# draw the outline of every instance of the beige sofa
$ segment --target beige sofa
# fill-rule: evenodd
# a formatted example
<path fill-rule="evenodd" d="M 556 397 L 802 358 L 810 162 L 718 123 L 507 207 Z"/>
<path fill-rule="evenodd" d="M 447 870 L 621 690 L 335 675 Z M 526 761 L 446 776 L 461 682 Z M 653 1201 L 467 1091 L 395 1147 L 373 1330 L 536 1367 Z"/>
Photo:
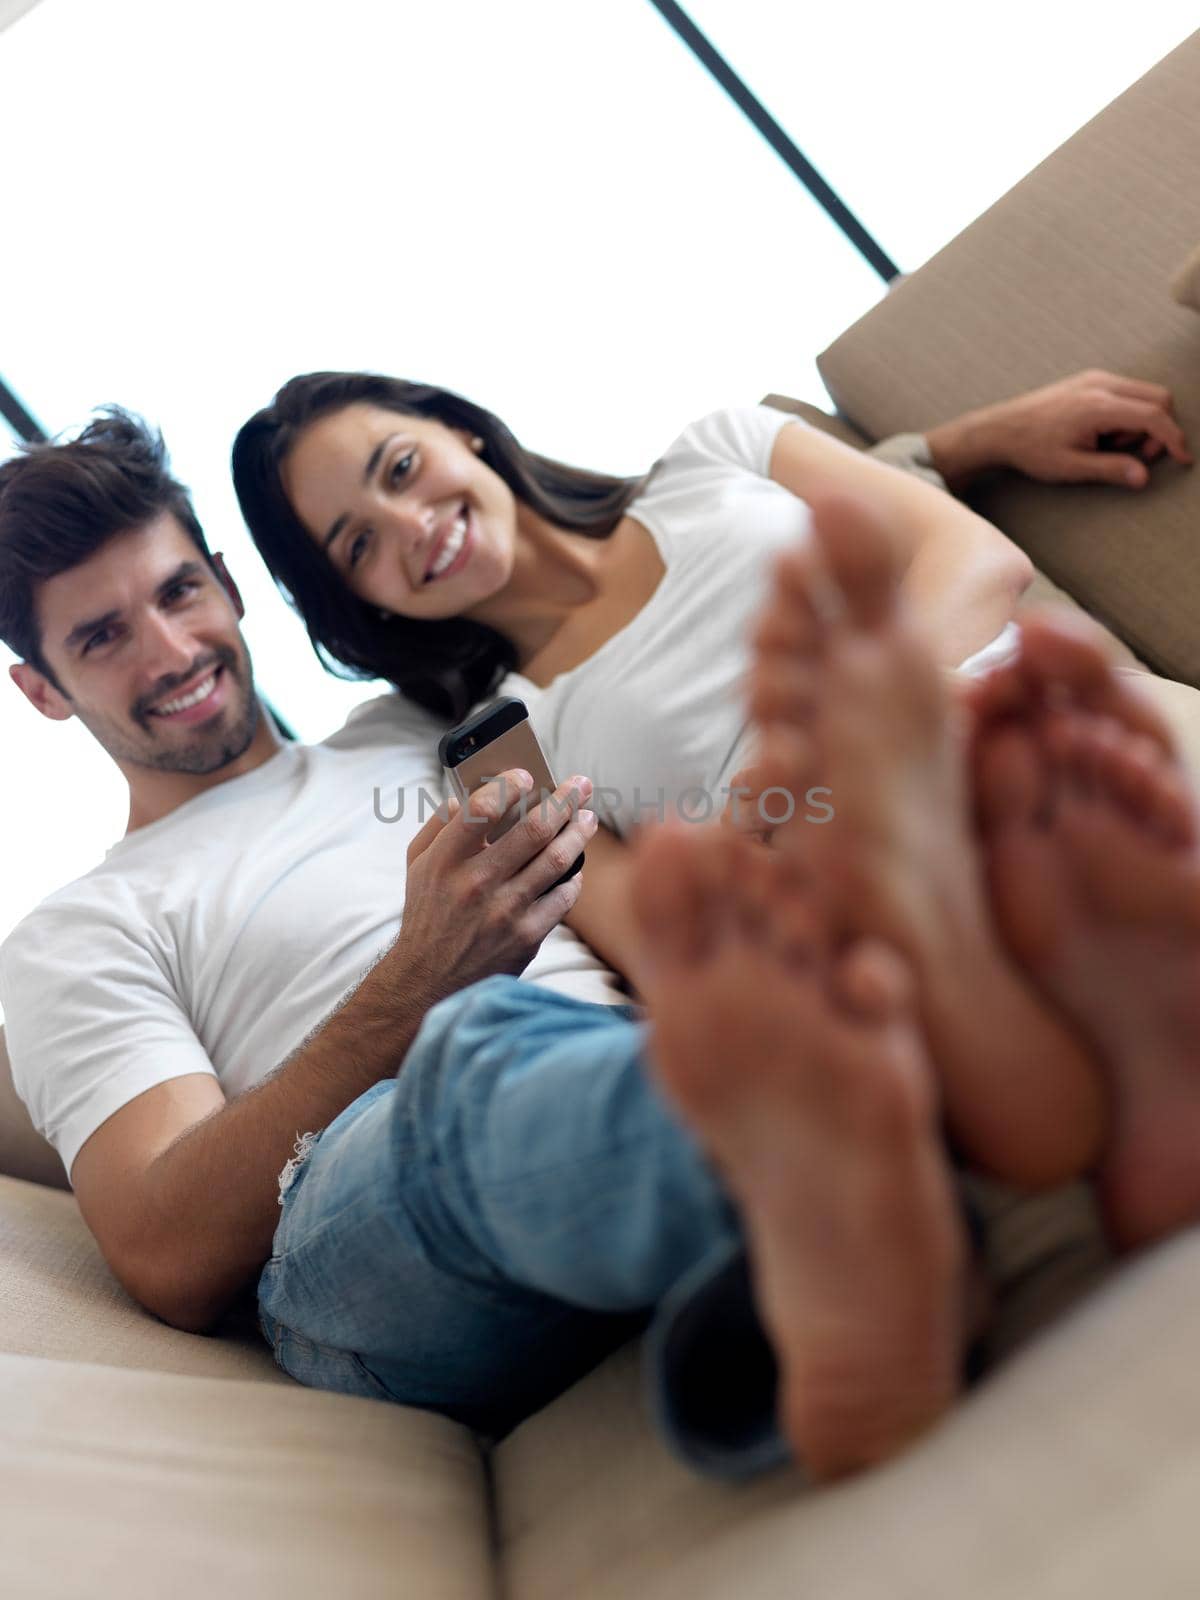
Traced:
<path fill-rule="evenodd" d="M 0 1062 L 0 1595 L 157 1600 L 162 1596 L 414 1597 L 418 1600 L 730 1600 L 868 1600 L 1054 1600 L 1200 1594 L 1200 1549 L 1192 1533 L 1200 1490 L 1200 1236 L 1188 1234 L 1114 1272 L 1085 1247 L 1086 1194 L 1067 1198 L 1081 1227 L 1064 1243 L 1046 1201 L 1001 1207 L 989 1242 L 1004 1299 L 996 1349 L 1011 1351 L 934 1434 L 895 1463 L 830 1491 L 808 1492 L 786 1471 L 738 1489 L 698 1479 L 669 1458 L 650 1430 L 638 1391 L 635 1348 L 628 1347 L 484 1457 L 464 1429 L 429 1414 L 300 1388 L 276 1369 L 247 1302 L 212 1336 L 182 1334 L 153 1319 L 124 1294 L 95 1250 L 54 1155 L 29 1126 Z M 1094 363 L 1171 381 L 1192 440 L 1200 442 L 1200 318 L 1168 300 L 1165 283 L 1200 237 L 1200 34 L 1168 59 L 834 345 L 821 362 L 833 396 L 866 437 L 928 425 L 964 407 Z M 1147 495 L 997 485 L 986 509 L 1157 669 L 1188 681 L 1200 675 L 1200 574 L 1191 544 L 1200 529 L 1200 477 L 1161 466 Z M 1190 692 L 1156 679 L 1155 690 L 1195 748 Z"/>

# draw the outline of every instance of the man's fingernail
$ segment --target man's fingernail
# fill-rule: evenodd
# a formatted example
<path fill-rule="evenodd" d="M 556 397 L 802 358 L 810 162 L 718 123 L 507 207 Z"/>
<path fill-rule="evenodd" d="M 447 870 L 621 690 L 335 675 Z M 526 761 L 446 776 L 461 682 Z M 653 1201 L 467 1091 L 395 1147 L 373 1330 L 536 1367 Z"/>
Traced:
<path fill-rule="evenodd" d="M 588 809 L 581 809 L 578 814 L 579 821 L 584 828 L 593 831 L 598 821 L 595 813 Z"/>
<path fill-rule="evenodd" d="M 590 779 L 583 775 L 575 775 L 569 781 L 568 787 L 575 789 L 582 797 L 592 793 L 593 785 Z"/>
<path fill-rule="evenodd" d="M 1125 479 L 1128 484 L 1136 487 L 1141 485 L 1143 481 L 1143 469 L 1135 465 L 1130 465 L 1125 472 Z"/>

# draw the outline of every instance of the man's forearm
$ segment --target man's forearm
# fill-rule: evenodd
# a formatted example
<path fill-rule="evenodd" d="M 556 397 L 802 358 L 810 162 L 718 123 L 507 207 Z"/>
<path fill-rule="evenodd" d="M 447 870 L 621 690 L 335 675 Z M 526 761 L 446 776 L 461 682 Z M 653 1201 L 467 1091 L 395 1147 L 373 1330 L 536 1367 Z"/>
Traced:
<path fill-rule="evenodd" d="M 388 952 L 322 1027 L 268 1078 L 186 1132 L 157 1159 L 148 1176 L 147 1258 L 153 1263 L 149 1292 L 139 1295 L 154 1313 L 176 1326 L 202 1332 L 259 1272 L 268 1258 L 279 1217 L 278 1178 L 301 1132 L 322 1130 L 375 1083 L 396 1073 L 428 1007 L 440 996 L 427 981 Z"/>

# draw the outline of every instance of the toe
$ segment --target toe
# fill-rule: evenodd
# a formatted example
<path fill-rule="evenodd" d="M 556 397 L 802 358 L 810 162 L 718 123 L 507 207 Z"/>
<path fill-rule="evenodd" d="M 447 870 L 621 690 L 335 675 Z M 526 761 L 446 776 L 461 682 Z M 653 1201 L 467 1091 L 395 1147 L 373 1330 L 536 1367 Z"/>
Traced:
<path fill-rule="evenodd" d="M 1196 810 L 1187 784 L 1177 769 L 1168 766 L 1160 772 L 1155 789 L 1152 813 L 1152 823 L 1164 843 L 1173 848 L 1185 849 L 1194 848 L 1198 841 Z"/>
<path fill-rule="evenodd" d="M 811 724 L 817 709 L 816 676 L 810 664 L 803 658 L 780 655 L 760 658 L 752 671 L 749 688 L 749 708 L 752 719 L 761 726 L 776 722 L 806 726 Z"/>
<path fill-rule="evenodd" d="M 911 973 L 905 960 L 890 946 L 873 938 L 856 941 L 838 959 L 834 965 L 831 982 L 836 998 L 849 1010 L 862 1019 L 881 1022 L 905 1014 L 911 1007 L 914 993 Z"/>
<path fill-rule="evenodd" d="M 773 861 L 771 853 L 761 845 L 734 835 L 723 834 L 719 842 L 721 857 L 721 893 L 743 944 L 762 944 L 769 923 L 773 885 Z"/>
<path fill-rule="evenodd" d="M 996 721 L 1017 715 L 1029 708 L 1029 693 L 1016 662 L 1006 662 L 977 678 L 968 678 L 959 681 L 961 703 L 968 712 L 977 735 L 983 735 Z"/>
<path fill-rule="evenodd" d="M 769 597 L 752 634 L 752 642 L 756 653 L 767 655 L 782 653 L 792 655 L 813 653 L 819 647 L 823 625 L 820 612 L 812 596 L 828 579 L 816 571 L 819 561 L 819 553 L 807 541 L 785 551 L 775 562 Z"/>
<path fill-rule="evenodd" d="M 975 790 L 977 811 L 981 827 L 987 831 L 1014 825 L 1031 825 L 1044 806 L 1045 775 L 1032 730 L 1024 723 L 1004 724 L 979 740 L 975 755 Z"/>
<path fill-rule="evenodd" d="M 1131 821 L 1152 832 L 1160 842 L 1170 847 L 1190 847 L 1195 841 L 1195 813 L 1182 775 L 1168 760 L 1154 741 L 1146 736 L 1131 737 L 1109 723 L 1109 736 L 1099 742 L 1096 757 L 1098 779 L 1110 799 Z"/>
<path fill-rule="evenodd" d="M 760 746 L 757 794 L 752 803 L 757 814 L 765 824 L 784 818 L 794 804 L 796 814 L 802 814 L 805 793 L 817 782 L 816 747 L 813 739 L 806 731 L 780 722 L 764 723 Z"/>
<path fill-rule="evenodd" d="M 720 874 L 701 848 L 692 828 L 669 824 L 648 831 L 634 847 L 633 902 L 634 916 L 652 965 L 661 970 L 691 966 L 702 959 L 714 940 L 714 924 L 720 913 Z"/>
<path fill-rule="evenodd" d="M 808 968 L 825 956 L 828 946 L 826 921 L 818 904 L 811 875 L 796 858 L 773 848 L 762 852 L 771 870 L 767 935 L 774 957 L 793 969 Z"/>
<path fill-rule="evenodd" d="M 1113 663 L 1109 641 L 1099 626 L 1086 617 L 1060 610 L 1030 613 L 1023 619 L 1017 666 L 1028 688 L 1046 702 L 1073 702 L 1096 713 L 1115 718 L 1126 730 L 1146 735 L 1169 753 L 1175 748 L 1170 728 L 1136 681 L 1140 674 L 1117 671 Z"/>
<path fill-rule="evenodd" d="M 899 583 L 899 560 L 895 542 L 882 511 L 865 498 L 839 495 L 813 501 L 814 529 L 831 576 L 841 594 L 849 617 L 860 627 L 873 628 L 883 623 L 894 611 Z"/>

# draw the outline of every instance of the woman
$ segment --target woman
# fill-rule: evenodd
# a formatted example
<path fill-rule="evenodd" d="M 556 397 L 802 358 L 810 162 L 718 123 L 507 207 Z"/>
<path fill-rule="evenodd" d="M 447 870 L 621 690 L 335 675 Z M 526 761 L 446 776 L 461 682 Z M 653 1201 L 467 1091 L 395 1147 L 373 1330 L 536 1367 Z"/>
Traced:
<path fill-rule="evenodd" d="M 721 792 L 747 758 L 741 696 L 748 623 L 759 607 L 773 556 L 808 530 L 807 498 L 847 489 L 874 495 L 900 536 L 908 601 L 947 667 L 978 651 L 1006 626 L 1033 569 L 1005 537 L 949 496 L 766 406 L 714 413 L 689 427 L 643 479 L 622 479 L 572 468 L 525 451 L 498 417 L 444 390 L 373 375 L 328 373 L 295 378 L 239 432 L 232 455 L 235 486 L 249 530 L 273 575 L 303 619 L 325 665 L 364 678 L 380 677 L 449 723 L 498 689 L 525 698 L 556 775 L 585 772 L 604 793 L 598 810 L 618 835 L 689 798 L 690 812 L 720 810 Z M 620 845 L 600 834 L 589 849 L 588 886 L 572 917 L 577 930 L 622 971 L 631 966 Z"/>

